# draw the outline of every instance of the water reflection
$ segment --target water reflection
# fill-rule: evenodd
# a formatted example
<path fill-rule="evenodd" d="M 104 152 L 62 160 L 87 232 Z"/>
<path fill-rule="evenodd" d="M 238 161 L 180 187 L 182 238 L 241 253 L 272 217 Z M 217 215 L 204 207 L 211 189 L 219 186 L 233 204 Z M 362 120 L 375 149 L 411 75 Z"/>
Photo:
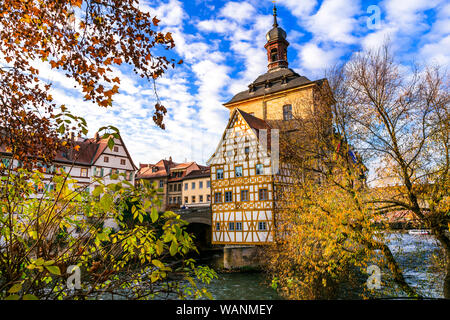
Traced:
<path fill-rule="evenodd" d="M 267 281 L 263 273 L 220 273 L 218 279 L 214 279 L 208 287 L 208 290 L 216 300 L 278 300 L 282 299 L 275 290 L 268 286 Z"/>

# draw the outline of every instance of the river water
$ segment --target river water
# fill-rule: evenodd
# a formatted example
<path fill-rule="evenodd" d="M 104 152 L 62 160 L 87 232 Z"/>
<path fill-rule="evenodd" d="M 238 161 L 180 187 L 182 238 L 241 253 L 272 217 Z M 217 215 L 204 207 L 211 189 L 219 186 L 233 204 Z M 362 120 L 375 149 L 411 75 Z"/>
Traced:
<path fill-rule="evenodd" d="M 390 242 L 389 245 L 392 251 L 404 272 L 405 278 L 408 283 L 418 288 L 423 295 L 430 298 L 442 298 L 442 275 L 433 270 L 433 255 L 437 253 L 438 249 L 438 245 L 432 237 L 427 235 L 411 235 L 407 233 L 393 233 L 389 235 Z M 214 279 L 208 287 L 208 290 L 216 300 L 267 300 L 282 299 L 275 290 L 270 287 L 263 273 L 237 273 L 218 273 L 218 279 Z M 396 296 L 386 293 L 384 297 L 396 298 Z M 222 257 L 217 254 L 215 257 L 216 261 Z M 212 268 L 217 264 L 211 263 Z M 338 297 L 341 299 L 346 299 L 346 297 Z"/>

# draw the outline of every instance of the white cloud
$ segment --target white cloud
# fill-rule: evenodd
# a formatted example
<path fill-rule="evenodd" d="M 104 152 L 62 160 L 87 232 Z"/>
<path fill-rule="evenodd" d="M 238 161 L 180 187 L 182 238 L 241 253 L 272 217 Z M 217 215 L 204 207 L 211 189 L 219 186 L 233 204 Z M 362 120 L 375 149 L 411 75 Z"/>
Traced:
<path fill-rule="evenodd" d="M 337 63 L 342 53 L 341 49 L 329 49 L 327 50 L 320 48 L 318 44 L 314 43 L 307 43 L 309 44 L 299 46 L 298 44 L 294 46 L 299 52 L 302 68 L 308 70 L 312 74 L 317 75 L 321 75 L 322 71 L 331 66 Z"/>
<path fill-rule="evenodd" d="M 302 20 L 305 16 L 309 16 L 317 4 L 316 0 L 307 1 L 289 0 L 279 0 L 278 3 L 280 5 L 286 6 L 293 15 Z"/>
<path fill-rule="evenodd" d="M 246 2 L 229 2 L 220 10 L 220 15 L 226 18 L 237 21 L 237 22 L 242 23 L 253 19 L 256 12 L 255 8 L 250 4 Z"/>
<path fill-rule="evenodd" d="M 344 0 L 325 0 L 322 4 L 317 12 L 312 16 L 306 19 L 307 30 L 313 34 L 315 40 L 322 41 L 326 41 L 339 42 L 349 44 L 357 42 L 357 38 L 352 34 L 357 28 L 358 22 L 355 16 L 360 12 L 359 2 L 351 2 Z"/>
<path fill-rule="evenodd" d="M 450 66 L 450 35 L 448 35 L 437 42 L 425 44 L 420 50 L 419 52 L 421 56 L 426 62 L 430 64 L 434 64 L 444 66 Z"/>
<path fill-rule="evenodd" d="M 159 6 L 155 8 L 149 5 L 149 1 L 144 1 L 140 4 L 141 10 L 148 12 L 151 14 L 156 16 L 161 21 L 160 26 L 177 26 L 181 25 L 183 21 L 187 16 L 186 12 L 184 11 L 182 3 L 178 0 L 169 0 L 169 2 L 160 4 Z"/>

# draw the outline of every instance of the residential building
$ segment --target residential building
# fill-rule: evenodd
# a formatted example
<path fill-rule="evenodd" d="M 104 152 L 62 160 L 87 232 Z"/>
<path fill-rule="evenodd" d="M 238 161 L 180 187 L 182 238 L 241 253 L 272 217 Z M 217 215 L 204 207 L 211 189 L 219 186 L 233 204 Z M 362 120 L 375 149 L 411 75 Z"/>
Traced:
<path fill-rule="evenodd" d="M 183 179 L 183 189 L 182 193 L 183 201 L 183 206 L 187 208 L 198 207 L 209 207 L 211 203 L 210 172 L 210 168 L 204 168 L 203 170 L 199 170 L 193 171 L 187 175 Z"/>
<path fill-rule="evenodd" d="M 184 199 L 184 179 L 192 173 L 205 170 L 207 168 L 194 162 L 177 163 L 172 161 L 171 156 L 169 160 L 163 159 L 154 164 L 141 164 L 138 172 L 136 178 L 139 181 L 144 180 L 152 183 L 156 183 L 158 190 L 158 196 L 162 204 L 157 208 L 161 211 L 180 209 L 185 202 Z"/>
<path fill-rule="evenodd" d="M 97 133 L 94 138 L 78 138 L 68 143 L 72 146 L 65 151 L 60 151 L 51 164 L 44 164 L 37 161 L 37 169 L 44 174 L 44 185 L 35 186 L 37 195 L 42 194 L 45 189 L 50 190 L 54 188 L 51 179 L 54 174 L 58 174 L 63 171 L 70 174 L 71 178 L 75 179 L 80 188 L 87 192 L 92 192 L 96 186 L 96 179 L 101 178 L 103 182 L 107 184 L 121 180 L 127 180 L 134 185 L 135 177 L 135 173 L 137 169 L 121 137 L 114 139 L 115 144 L 112 150 L 108 147 L 108 139 L 101 139 Z M 5 167 L 9 166 L 11 159 L 11 154 L 6 148 L 2 147 L 0 153 L 2 159 L 2 163 Z M 19 162 L 15 159 L 12 166 L 15 167 L 19 166 Z M 113 175 L 113 180 L 111 175 L 115 173 L 119 176 Z"/>

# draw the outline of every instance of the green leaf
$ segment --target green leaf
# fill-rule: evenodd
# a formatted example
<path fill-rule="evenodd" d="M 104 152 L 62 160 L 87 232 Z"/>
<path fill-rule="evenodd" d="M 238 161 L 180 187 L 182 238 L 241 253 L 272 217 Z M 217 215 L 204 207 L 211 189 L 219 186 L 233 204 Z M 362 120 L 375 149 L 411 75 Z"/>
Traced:
<path fill-rule="evenodd" d="M 44 264 L 45 260 L 42 258 L 37 259 L 34 263 L 35 265 L 39 266 Z"/>
<path fill-rule="evenodd" d="M 46 269 L 51 273 L 57 275 L 61 275 L 60 270 L 58 266 L 45 266 Z"/>
<path fill-rule="evenodd" d="M 151 261 L 153 262 L 152 263 L 157 267 L 161 269 L 163 269 L 165 267 L 163 263 L 160 261 L 155 259 Z"/>
<path fill-rule="evenodd" d="M 151 212 L 151 217 L 152 223 L 154 223 L 158 220 L 159 214 L 158 216 L 158 212 L 156 208 L 157 207 L 152 207 Z"/>
<path fill-rule="evenodd" d="M 7 291 L 10 293 L 15 293 L 19 292 L 22 288 L 22 283 L 18 283 L 14 285 Z"/>
<path fill-rule="evenodd" d="M 5 298 L 5 300 L 19 300 L 20 296 L 16 294 L 12 294 L 14 295 L 11 295 Z"/>
<path fill-rule="evenodd" d="M 115 144 L 113 137 L 112 139 L 111 137 L 108 141 L 108 146 L 110 150 L 112 150 Z"/>
<path fill-rule="evenodd" d="M 162 254 L 164 249 L 164 245 L 162 241 L 161 240 L 157 240 L 156 247 L 156 251 L 158 255 L 161 255 Z"/>
<path fill-rule="evenodd" d="M 50 260 L 43 263 L 45 264 L 42 265 L 46 266 L 49 266 L 54 264 L 56 262 L 54 260 Z"/>
<path fill-rule="evenodd" d="M 150 277 L 152 283 L 156 282 L 159 278 L 159 274 L 154 274 L 152 273 Z"/>
<path fill-rule="evenodd" d="M 109 237 L 107 233 L 103 232 L 104 233 L 100 233 L 97 235 L 99 240 L 102 241 L 109 241 Z"/>
<path fill-rule="evenodd" d="M 178 251 L 178 245 L 176 241 L 172 241 L 169 251 L 172 256 L 174 256 Z"/>
<path fill-rule="evenodd" d="M 31 294 L 27 294 L 23 296 L 23 300 L 40 300 L 34 295 Z"/>
<path fill-rule="evenodd" d="M 106 194 L 101 198 L 100 203 L 100 204 L 105 211 L 108 211 L 110 209 L 114 199 L 113 198 L 110 194 Z"/>
<path fill-rule="evenodd" d="M 92 194 L 95 197 L 101 196 L 99 195 L 102 194 L 104 190 L 105 189 L 101 186 L 97 186 L 94 190 Z"/>

